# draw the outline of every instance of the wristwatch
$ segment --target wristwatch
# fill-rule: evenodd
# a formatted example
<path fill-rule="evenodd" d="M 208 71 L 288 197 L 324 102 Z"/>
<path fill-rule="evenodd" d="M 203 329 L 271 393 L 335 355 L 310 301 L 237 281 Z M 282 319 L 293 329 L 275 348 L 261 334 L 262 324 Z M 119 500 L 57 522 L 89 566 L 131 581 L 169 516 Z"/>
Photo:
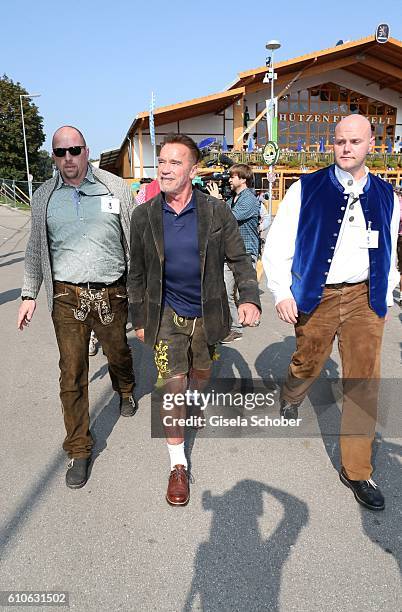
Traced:
<path fill-rule="evenodd" d="M 22 301 L 27 300 L 33 300 L 35 299 L 29 296 L 21 296 L 21 299 Z"/>

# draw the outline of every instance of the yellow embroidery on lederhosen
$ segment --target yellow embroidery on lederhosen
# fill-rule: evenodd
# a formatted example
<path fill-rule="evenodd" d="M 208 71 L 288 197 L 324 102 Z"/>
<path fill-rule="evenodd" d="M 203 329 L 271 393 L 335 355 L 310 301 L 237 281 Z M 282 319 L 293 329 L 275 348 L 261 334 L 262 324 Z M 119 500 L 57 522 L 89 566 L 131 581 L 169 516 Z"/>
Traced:
<path fill-rule="evenodd" d="M 220 358 L 220 352 L 219 354 L 216 350 L 216 347 L 214 347 L 214 351 L 212 355 L 212 361 L 218 361 Z"/>
<path fill-rule="evenodd" d="M 161 340 L 156 344 L 154 348 L 155 352 L 154 357 L 155 363 L 159 373 L 162 374 L 168 374 L 170 371 L 168 361 L 168 344 Z"/>

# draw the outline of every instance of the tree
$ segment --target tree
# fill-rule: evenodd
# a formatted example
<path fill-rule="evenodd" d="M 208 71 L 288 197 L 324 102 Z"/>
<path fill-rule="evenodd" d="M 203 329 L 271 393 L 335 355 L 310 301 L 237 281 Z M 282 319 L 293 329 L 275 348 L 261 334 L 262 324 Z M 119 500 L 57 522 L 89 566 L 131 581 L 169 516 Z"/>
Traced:
<path fill-rule="evenodd" d="M 20 96 L 28 93 L 19 82 L 15 83 L 5 75 L 0 80 L 0 178 L 27 181 L 20 101 Z M 37 106 L 28 98 L 22 98 L 26 137 L 30 172 L 33 176 L 35 181 L 43 181 L 52 176 L 51 165 L 51 159 L 48 152 L 39 150 L 46 138 L 43 129 L 43 119 L 39 114 Z"/>

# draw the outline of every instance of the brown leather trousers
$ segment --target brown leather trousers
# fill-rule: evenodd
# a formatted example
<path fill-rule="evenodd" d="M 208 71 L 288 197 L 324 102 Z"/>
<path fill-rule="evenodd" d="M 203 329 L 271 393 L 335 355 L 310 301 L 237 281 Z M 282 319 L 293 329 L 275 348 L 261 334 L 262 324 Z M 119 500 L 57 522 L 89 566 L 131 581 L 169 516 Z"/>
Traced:
<path fill-rule="evenodd" d="M 342 363 L 343 387 L 343 401 L 340 440 L 341 458 L 342 464 L 349 478 L 355 480 L 364 480 L 370 478 L 372 472 L 371 455 L 376 423 L 380 372 L 380 357 L 384 323 L 385 319 L 380 317 L 370 308 L 368 300 L 368 287 L 366 282 L 337 288 L 325 287 L 321 304 L 310 314 L 300 313 L 295 329 L 297 348 L 292 357 L 287 378 L 281 392 L 281 397 L 288 402 L 293 404 L 303 401 L 310 387 L 320 372 L 331 351 L 336 335 Z"/>
<path fill-rule="evenodd" d="M 54 303 L 52 317 L 60 354 L 60 394 L 65 426 L 67 435 L 62 446 L 71 458 L 90 457 L 93 440 L 89 430 L 88 373 L 89 366 L 88 347 L 91 330 L 94 330 L 108 361 L 108 367 L 113 389 L 123 397 L 129 396 L 135 386 L 131 352 L 127 342 L 126 330 L 128 303 L 125 286 L 120 286 L 98 289 L 89 289 L 56 281 L 54 285 Z"/>

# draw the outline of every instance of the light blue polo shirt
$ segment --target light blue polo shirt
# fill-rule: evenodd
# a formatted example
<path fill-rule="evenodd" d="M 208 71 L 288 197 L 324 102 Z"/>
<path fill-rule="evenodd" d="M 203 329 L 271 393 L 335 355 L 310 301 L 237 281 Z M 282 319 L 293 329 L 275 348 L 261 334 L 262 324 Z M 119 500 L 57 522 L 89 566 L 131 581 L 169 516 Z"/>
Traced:
<path fill-rule="evenodd" d="M 60 174 L 54 191 L 48 204 L 47 213 L 47 227 L 53 279 L 77 284 L 91 282 L 110 284 L 120 278 L 126 270 L 126 265 L 119 214 L 101 211 L 101 197 L 110 195 L 108 188 L 94 177 L 89 165 L 86 176 L 78 187 L 65 184 Z"/>

